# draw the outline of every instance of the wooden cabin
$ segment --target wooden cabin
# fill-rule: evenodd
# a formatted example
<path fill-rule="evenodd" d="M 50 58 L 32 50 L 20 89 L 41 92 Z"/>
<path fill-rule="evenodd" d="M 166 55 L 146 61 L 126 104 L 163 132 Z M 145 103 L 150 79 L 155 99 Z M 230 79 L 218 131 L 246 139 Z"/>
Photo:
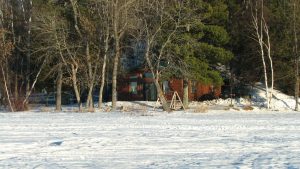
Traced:
<path fill-rule="evenodd" d="M 118 84 L 118 99 L 121 101 L 157 101 L 157 95 L 156 88 L 153 82 L 153 77 L 151 73 L 146 71 L 135 71 L 128 74 L 121 78 Z M 216 97 L 219 97 L 221 94 L 221 87 L 216 87 L 212 85 L 204 85 L 199 82 L 195 81 L 189 81 L 189 101 L 196 101 L 200 99 L 204 95 L 212 94 Z M 183 79 L 172 78 L 172 79 L 165 81 L 161 81 L 161 86 L 165 95 L 167 100 L 171 100 L 173 95 L 174 91 L 177 91 L 180 97 L 183 98 L 183 85 L 184 87 Z"/>

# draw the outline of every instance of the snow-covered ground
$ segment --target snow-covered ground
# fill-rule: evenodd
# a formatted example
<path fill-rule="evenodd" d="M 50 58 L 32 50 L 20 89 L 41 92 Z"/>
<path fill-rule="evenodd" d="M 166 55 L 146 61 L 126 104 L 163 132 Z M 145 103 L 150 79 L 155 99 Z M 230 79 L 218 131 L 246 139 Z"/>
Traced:
<path fill-rule="evenodd" d="M 109 112 L 110 103 L 106 103 L 102 111 L 93 113 L 77 113 L 76 106 L 63 107 L 64 112 L 54 112 L 54 108 L 41 106 L 32 107 L 32 111 L 16 113 L 0 112 L 0 168 L 40 169 L 45 168 L 55 169 L 66 168 L 117 168 L 121 169 L 142 168 L 233 168 L 286 168 L 291 169 L 300 168 L 300 113 L 292 110 L 296 104 L 293 98 L 275 90 L 271 112 L 265 109 L 266 100 L 263 88 L 257 86 L 252 90 L 251 97 L 252 101 L 243 98 L 231 100 L 219 100 L 203 102 L 194 102 L 190 104 L 190 109 L 184 112 L 180 111 L 169 113 L 162 112 L 160 108 L 152 109 L 156 102 L 118 102 L 119 110 L 115 112 Z M 243 110 L 249 106 L 254 109 L 250 111 Z M 230 106 L 231 102 L 235 106 Z"/>
<path fill-rule="evenodd" d="M 63 113 L 45 112 L 0 113 L 0 168 L 20 168 L 24 169 L 39 168 L 118 168 L 122 169 L 135 168 L 265 168 L 300 168 L 300 113 L 294 112 L 258 112 L 254 111 L 248 112 L 234 111 L 211 111 L 207 113 L 197 113 L 177 112 L 168 114 L 161 112 L 137 111 L 129 112 L 89 113 L 83 113 L 67 112 Z"/>

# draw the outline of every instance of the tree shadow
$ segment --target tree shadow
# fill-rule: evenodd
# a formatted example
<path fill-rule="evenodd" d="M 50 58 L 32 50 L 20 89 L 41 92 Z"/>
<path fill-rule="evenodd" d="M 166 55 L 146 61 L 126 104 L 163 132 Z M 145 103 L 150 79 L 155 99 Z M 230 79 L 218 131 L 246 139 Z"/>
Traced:
<path fill-rule="evenodd" d="M 258 102 L 264 103 L 268 100 L 264 97 L 262 97 L 257 94 L 259 91 L 259 90 L 263 90 L 261 91 L 266 92 L 266 89 L 264 87 L 260 86 L 256 86 L 253 90 L 253 93 L 256 93 L 256 98 L 253 100 L 256 102 Z M 274 93 L 273 91 L 272 98 L 273 99 L 275 99 L 282 102 L 287 108 L 292 109 L 293 109 L 286 101 L 281 99 L 274 95 Z"/>

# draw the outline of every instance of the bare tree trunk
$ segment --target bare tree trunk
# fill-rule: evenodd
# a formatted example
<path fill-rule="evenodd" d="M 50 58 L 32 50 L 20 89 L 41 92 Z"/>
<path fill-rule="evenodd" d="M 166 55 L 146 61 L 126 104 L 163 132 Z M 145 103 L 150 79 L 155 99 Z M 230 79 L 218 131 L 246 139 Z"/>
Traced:
<path fill-rule="evenodd" d="M 155 78 L 154 83 L 155 84 L 158 95 L 159 98 L 162 104 L 163 108 L 164 111 L 171 112 L 171 110 L 164 95 L 163 90 L 162 90 L 158 80 L 159 79 Z"/>
<path fill-rule="evenodd" d="M 105 75 L 106 67 L 105 69 L 106 65 L 106 54 L 104 57 L 104 61 L 102 69 L 101 80 L 101 82 L 99 92 L 98 108 L 101 109 L 103 101 L 103 93 L 105 82 Z"/>
<path fill-rule="evenodd" d="M 14 99 L 15 101 L 18 100 L 19 95 L 18 88 L 18 75 L 16 72 L 15 76 L 14 89 Z"/>
<path fill-rule="evenodd" d="M 261 10 L 260 27 L 260 39 L 259 39 L 261 50 L 261 55 L 263 63 L 264 70 L 265 82 L 266 94 L 267 104 L 267 108 L 270 109 L 269 98 L 269 94 L 268 79 L 267 70 L 264 53 L 263 36 L 264 38 L 263 34 L 263 30 L 264 24 L 263 25 L 264 11 L 263 13 L 264 9 L 263 10 L 264 6 L 264 1 L 262 0 L 261 3 Z"/>
<path fill-rule="evenodd" d="M 295 111 L 299 111 L 299 92 L 300 84 L 300 80 L 299 75 L 296 79 L 295 90 L 295 105 L 296 103 L 295 107 Z"/>
<path fill-rule="evenodd" d="M 260 20 L 258 18 L 258 8 L 256 3 L 255 10 L 255 15 L 254 15 L 252 10 L 251 9 L 252 15 L 252 23 L 254 28 L 256 32 L 256 37 L 260 47 L 260 51 L 261 57 L 263 63 L 264 75 L 265 84 L 266 94 L 267 104 L 267 108 L 270 109 L 269 100 L 269 94 L 268 81 L 267 68 L 265 60 L 264 47 L 264 43 L 263 39 L 264 31 L 263 33 L 264 24 L 263 17 L 264 19 L 263 8 L 263 0 L 261 2 L 261 13 Z M 260 25 L 258 22 L 260 21 Z"/>
<path fill-rule="evenodd" d="M 64 42 L 64 46 L 71 60 L 71 63 L 69 63 L 70 67 L 71 65 L 71 70 L 70 74 L 74 91 L 76 99 L 78 106 L 79 111 L 82 111 L 82 105 L 81 101 L 80 92 L 77 81 L 77 77 L 78 67 L 79 69 L 78 63 L 75 58 L 74 56 L 68 47 L 67 43 L 66 42 L 66 37 L 64 37 L 63 44 Z M 65 61 L 64 56 L 62 52 L 62 48 L 60 47 L 60 43 L 58 42 L 58 38 L 56 33 L 56 40 L 59 48 L 59 52 L 61 57 L 61 61 L 66 65 L 69 64 Z"/>
<path fill-rule="evenodd" d="M 114 33 L 115 47 L 115 53 L 113 69 L 112 80 L 112 109 L 114 110 L 116 109 L 117 95 L 117 83 L 118 67 L 120 55 L 120 39 L 118 26 L 119 16 L 118 5 L 118 1 L 114 4 L 113 19 L 113 29 Z"/>
<path fill-rule="evenodd" d="M 31 44 L 31 30 L 32 14 L 32 0 L 30 0 L 29 13 L 29 18 L 27 22 L 28 29 L 27 46 L 27 55 L 26 72 L 26 98 L 29 97 L 30 93 L 31 93 L 30 88 L 30 75 L 31 63 L 30 59 L 31 61 L 31 50 L 30 52 Z M 28 104 L 28 100 L 27 100 L 25 104 Z"/>
<path fill-rule="evenodd" d="M 26 75 L 25 79 L 26 85 L 26 95 L 25 93 L 26 97 L 29 97 L 30 87 L 30 68 L 29 64 L 31 63 L 28 63 L 30 61 L 28 61 L 30 58 L 30 56 L 27 56 L 27 62 Z M 29 102 L 26 102 L 26 106 L 28 103 Z"/>
<path fill-rule="evenodd" d="M 299 87 L 300 83 L 299 72 L 299 63 L 298 48 L 298 44 L 297 29 L 296 24 L 297 20 L 296 15 L 297 6 L 296 4 L 296 0 L 294 0 L 293 3 L 293 23 L 294 41 L 294 45 L 295 63 L 295 111 L 299 111 Z"/>
<path fill-rule="evenodd" d="M 76 68 L 72 63 L 71 67 L 72 71 L 72 76 L 73 86 L 76 97 L 76 98 L 78 105 L 79 111 L 82 111 L 82 105 L 81 101 L 80 94 L 77 83 L 77 71 L 78 67 L 76 64 Z M 77 0 L 70 0 L 72 7 L 73 12 L 74 14 L 74 18 L 75 24 L 74 26 L 76 30 L 80 37 L 82 37 L 82 35 L 78 25 L 79 24 L 78 21 L 78 17 L 77 4 Z"/>
<path fill-rule="evenodd" d="M 117 80 L 118 70 L 119 56 L 120 58 L 119 40 L 116 40 L 116 52 L 114 60 L 113 72 L 112 79 L 112 109 L 114 110 L 116 109 L 117 95 Z"/>
<path fill-rule="evenodd" d="M 92 96 L 93 88 L 94 85 L 91 83 L 89 86 L 88 94 L 87 101 L 87 106 L 86 104 L 88 111 L 94 111 L 93 108 L 94 110 L 93 105 L 93 100 Z"/>
<path fill-rule="evenodd" d="M 154 78 L 154 84 L 155 84 L 158 96 L 162 104 L 163 108 L 164 111 L 171 112 L 171 110 L 164 95 L 160 85 L 158 79 L 157 75 L 154 73 L 154 69 L 149 56 L 150 49 L 149 42 L 146 47 L 146 51 L 145 55 L 146 61 L 149 67 Z"/>
<path fill-rule="evenodd" d="M 107 29 L 105 41 L 105 52 L 103 60 L 102 70 L 101 75 L 101 82 L 100 86 L 99 93 L 98 108 L 101 109 L 102 105 L 103 97 L 103 91 L 105 83 L 105 77 L 106 67 L 107 54 L 109 46 L 108 42 L 109 40 L 109 27 L 107 27 Z"/>
<path fill-rule="evenodd" d="M 10 12 L 11 26 L 11 30 L 13 38 L 13 44 L 15 45 L 17 44 L 15 32 L 14 21 L 14 16 L 13 5 L 11 2 L 10 7 Z M 19 95 L 18 88 L 18 69 L 17 67 L 15 75 L 14 90 L 14 99 L 15 101 L 18 100 Z M 18 50 L 16 50 L 15 57 L 16 57 L 16 61 L 19 62 L 19 54 Z"/>
<path fill-rule="evenodd" d="M 102 69 L 101 78 L 101 82 L 99 92 L 99 93 L 98 108 L 101 109 L 103 101 L 103 93 L 105 82 L 105 71 L 106 63 L 104 63 Z M 105 59 L 106 61 L 106 58 Z"/>
<path fill-rule="evenodd" d="M 94 85 L 93 75 L 92 62 L 91 64 L 92 60 L 92 59 L 90 55 L 90 48 L 88 40 L 87 39 L 86 48 L 86 55 L 88 70 L 88 86 L 89 90 L 87 98 L 87 106 L 89 110 L 92 110 L 93 108 L 93 100 L 92 93 Z M 95 72 L 96 74 L 96 71 Z"/>
<path fill-rule="evenodd" d="M 149 34 L 149 30 L 146 30 L 147 34 L 147 42 L 145 55 L 146 61 L 149 67 L 154 78 L 156 88 L 158 95 L 159 98 L 162 104 L 163 108 L 164 111 L 171 112 L 171 110 L 168 104 L 163 92 L 159 83 L 160 69 L 160 61 L 163 55 L 164 50 L 167 46 L 167 45 L 170 41 L 172 37 L 176 32 L 177 28 L 177 24 L 176 23 L 176 28 L 169 34 L 166 40 L 162 45 L 160 50 L 159 51 L 159 55 L 157 59 L 156 67 L 156 71 L 151 61 L 150 56 L 150 49 L 153 42 L 157 34 L 160 30 L 160 28 L 157 29 L 155 33 L 151 36 Z M 147 25 L 146 24 L 146 29 L 148 29 Z"/>
<path fill-rule="evenodd" d="M 1 66 L 3 79 L 4 81 L 4 85 L 7 97 L 8 102 L 10 107 L 11 112 L 14 112 L 14 110 L 11 102 L 8 88 L 7 83 L 6 77 L 4 71 L 3 66 L 2 68 L 2 64 Z"/>
<path fill-rule="evenodd" d="M 94 111 L 93 100 L 92 96 L 94 84 L 92 83 L 90 83 L 89 88 L 88 94 L 88 98 L 86 99 L 88 99 L 87 104 L 88 111 L 94 112 L 92 111 Z M 94 80 L 93 81 L 94 83 Z"/>
<path fill-rule="evenodd" d="M 269 58 L 271 73 L 271 87 L 269 95 L 269 109 L 272 105 L 273 92 L 274 88 L 274 72 L 273 61 L 270 54 L 271 51 L 267 52 L 269 53 L 268 56 L 269 54 Z"/>
<path fill-rule="evenodd" d="M 269 62 L 270 62 L 271 76 L 271 87 L 268 100 L 269 102 L 269 106 L 273 105 L 272 104 L 272 102 L 271 102 L 273 97 L 274 81 L 274 75 L 273 60 L 271 56 L 271 44 L 270 40 L 269 29 L 267 24 L 264 18 L 263 17 L 264 26 L 264 30 L 266 34 L 267 38 L 267 43 L 265 43 L 265 45 L 267 49 Z"/>
<path fill-rule="evenodd" d="M 77 71 L 78 67 L 77 66 L 75 67 L 72 63 L 71 67 L 72 71 L 72 78 L 73 86 L 77 102 L 79 110 L 80 111 L 82 111 L 82 106 L 80 94 L 79 89 L 77 83 Z"/>
<path fill-rule="evenodd" d="M 63 76 L 62 69 L 62 64 L 59 64 L 58 69 L 58 74 L 56 82 L 56 111 L 61 111 L 62 109 L 62 104 L 61 106 L 62 102 L 62 80 Z"/>
<path fill-rule="evenodd" d="M 88 110 L 90 111 L 94 111 L 93 97 L 93 93 L 94 85 L 96 77 L 96 73 L 98 68 L 98 64 L 96 64 L 95 70 L 93 76 L 92 74 L 92 79 L 90 81 L 88 96 L 89 103 L 88 106 Z"/>
<path fill-rule="evenodd" d="M 189 104 L 189 90 L 188 79 L 185 78 L 183 81 L 183 104 L 185 108 L 188 108 Z"/>
<path fill-rule="evenodd" d="M 45 59 L 40 68 L 32 84 L 28 93 L 28 95 L 26 95 L 25 99 L 23 101 L 23 105 L 25 108 L 26 104 L 27 106 L 28 100 L 35 86 L 42 71 L 44 65 L 46 61 L 46 59 Z"/>
<path fill-rule="evenodd" d="M 80 37 L 82 37 L 82 34 L 79 28 L 79 22 L 78 20 L 79 14 L 77 10 L 77 0 L 70 0 L 74 16 L 74 20 L 75 24 L 74 26 L 76 30 Z"/>

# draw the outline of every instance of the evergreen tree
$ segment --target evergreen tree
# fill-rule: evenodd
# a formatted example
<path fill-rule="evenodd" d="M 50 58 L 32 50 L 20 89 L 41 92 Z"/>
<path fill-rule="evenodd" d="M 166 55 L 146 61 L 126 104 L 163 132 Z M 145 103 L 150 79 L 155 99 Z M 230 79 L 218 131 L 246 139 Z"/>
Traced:
<path fill-rule="evenodd" d="M 208 84 L 216 86 L 220 86 L 224 83 L 219 71 L 215 68 L 219 65 L 226 64 L 233 58 L 233 54 L 226 48 L 230 38 L 225 27 L 228 21 L 228 11 L 227 6 L 224 1 L 213 1 L 191 0 L 185 2 L 182 14 L 184 18 L 181 25 L 186 25 L 180 29 L 176 35 L 170 47 L 172 54 L 180 57 L 184 64 L 179 69 L 171 71 L 174 72 L 168 75 L 171 76 L 183 77 L 185 80 L 185 90 L 184 103 L 187 107 L 188 94 L 187 83 L 188 80 L 194 80 L 202 82 L 204 84 Z"/>

